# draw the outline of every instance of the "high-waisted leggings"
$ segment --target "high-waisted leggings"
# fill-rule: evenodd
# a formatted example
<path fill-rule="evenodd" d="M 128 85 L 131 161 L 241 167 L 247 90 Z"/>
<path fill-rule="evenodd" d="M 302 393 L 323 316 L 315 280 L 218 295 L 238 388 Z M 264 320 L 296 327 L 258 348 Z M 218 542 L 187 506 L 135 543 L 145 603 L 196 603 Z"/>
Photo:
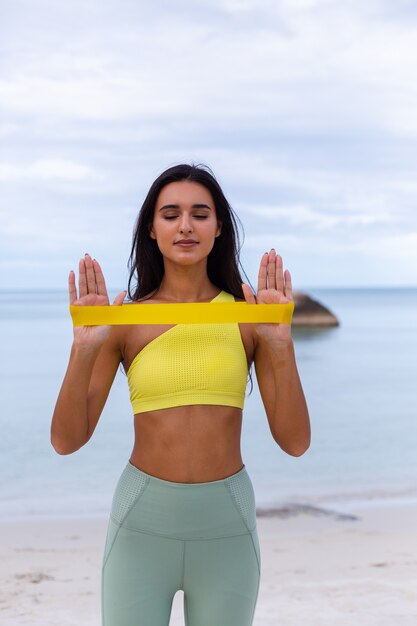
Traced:
<path fill-rule="evenodd" d="M 186 626 L 252 626 L 259 589 L 261 565 L 259 541 L 257 532 L 254 490 L 245 466 L 238 472 L 224 479 L 201 483 L 176 483 L 154 477 L 137 468 L 129 461 L 118 481 L 112 503 L 102 564 L 102 626 L 169 626 L 173 597 L 179 589 L 184 591 L 184 617 Z"/>

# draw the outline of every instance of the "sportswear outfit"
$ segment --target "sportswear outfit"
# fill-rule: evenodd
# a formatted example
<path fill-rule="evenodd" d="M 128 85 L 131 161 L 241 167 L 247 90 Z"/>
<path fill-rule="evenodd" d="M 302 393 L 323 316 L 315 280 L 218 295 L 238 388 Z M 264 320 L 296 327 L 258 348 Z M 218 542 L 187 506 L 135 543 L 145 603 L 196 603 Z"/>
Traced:
<path fill-rule="evenodd" d="M 260 548 L 257 531 L 255 497 L 252 483 L 244 465 L 238 472 L 224 479 L 200 483 L 181 483 L 164 480 L 148 474 L 129 461 L 121 474 L 113 497 L 102 564 L 101 582 L 102 626 L 169 626 L 173 598 L 178 590 L 183 590 L 185 626 L 252 626 L 259 589 L 261 566 Z M 234 406 L 243 409 L 248 369 L 246 354 L 237 322 L 224 324 L 177 324 L 148 343 L 133 360 L 127 373 L 131 401 L 134 414 L 170 407 L 200 404 Z M 211 301 L 235 301 L 232 294 L 222 291 Z"/>

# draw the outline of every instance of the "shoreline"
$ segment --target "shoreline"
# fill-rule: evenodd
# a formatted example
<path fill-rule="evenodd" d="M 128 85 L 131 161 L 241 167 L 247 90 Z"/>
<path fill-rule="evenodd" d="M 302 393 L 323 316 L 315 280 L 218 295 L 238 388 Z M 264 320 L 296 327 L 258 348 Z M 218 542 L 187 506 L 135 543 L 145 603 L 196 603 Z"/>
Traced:
<path fill-rule="evenodd" d="M 372 626 L 414 625 L 417 600 L 417 545 L 415 539 L 415 529 L 417 525 L 417 502 L 392 505 L 388 504 L 368 507 L 349 506 L 347 513 L 353 517 L 315 514 L 309 511 L 286 517 L 256 517 L 261 549 L 261 582 L 254 622 L 255 626 L 299 626 L 300 622 L 307 626 Z M 103 517 L 62 517 L 58 518 L 0 522 L 0 614 L 8 626 L 23 625 L 97 626 L 100 622 L 100 583 L 101 561 L 108 521 Z M 178 591 L 174 598 L 170 626 L 183 626 L 183 591 Z"/>
<path fill-rule="evenodd" d="M 357 510 L 385 508 L 417 505 L 417 491 L 413 489 L 408 489 L 402 492 L 392 493 L 382 496 L 378 492 L 371 495 L 367 494 L 362 496 L 358 494 L 346 496 L 342 493 L 339 497 L 329 496 L 295 501 L 291 500 L 283 500 L 277 504 L 261 503 L 256 503 L 256 513 L 257 519 L 266 518 L 292 518 L 302 516 L 327 516 L 337 518 L 349 517 L 351 508 Z M 0 524 L 18 522 L 31 522 L 59 520 L 65 519 L 106 521 L 110 512 L 111 497 L 109 497 L 107 507 L 103 506 L 102 511 L 93 511 L 69 510 L 62 513 L 59 502 L 56 509 L 40 512 L 16 512 L 6 516 L 0 516 Z M 3 510 L 6 509 L 7 502 L 3 501 L 4 506 Z"/>

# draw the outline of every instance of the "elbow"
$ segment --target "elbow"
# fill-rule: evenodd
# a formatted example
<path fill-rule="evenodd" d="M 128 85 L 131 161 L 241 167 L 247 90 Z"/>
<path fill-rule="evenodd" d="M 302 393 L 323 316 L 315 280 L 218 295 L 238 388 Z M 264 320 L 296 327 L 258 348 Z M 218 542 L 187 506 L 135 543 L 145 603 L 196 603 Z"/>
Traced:
<path fill-rule="evenodd" d="M 69 448 L 60 442 L 54 442 L 51 438 L 51 444 L 57 454 L 62 455 L 68 455 L 74 452 L 76 450 Z"/>
<path fill-rule="evenodd" d="M 289 442 L 285 444 L 281 441 L 276 440 L 277 443 L 282 450 L 291 456 L 296 457 L 300 457 L 309 449 L 311 441 L 310 436 L 306 439 Z"/>
<path fill-rule="evenodd" d="M 294 457 L 299 457 L 301 456 L 309 449 L 310 445 L 310 441 L 308 441 L 308 442 L 300 444 L 296 446 L 292 446 L 291 448 L 286 450 L 286 452 L 290 455 Z"/>
<path fill-rule="evenodd" d="M 85 442 L 79 445 L 73 445 L 75 444 L 70 445 L 69 443 L 62 440 L 51 435 L 51 444 L 57 454 L 62 455 L 68 455 L 73 453 L 80 449 L 84 444 Z"/>
<path fill-rule="evenodd" d="M 307 413 L 306 421 L 301 428 L 296 431 L 291 433 L 291 435 L 287 434 L 286 441 L 277 442 L 285 452 L 294 457 L 301 457 L 309 449 L 311 442 L 311 430 L 309 418 Z M 285 443 L 285 446 L 280 444 Z"/>
<path fill-rule="evenodd" d="M 291 452 L 292 456 L 298 457 L 303 455 L 309 448 L 311 443 L 311 434 L 310 427 L 308 430 L 308 434 L 300 441 L 298 443 L 294 450 Z"/>

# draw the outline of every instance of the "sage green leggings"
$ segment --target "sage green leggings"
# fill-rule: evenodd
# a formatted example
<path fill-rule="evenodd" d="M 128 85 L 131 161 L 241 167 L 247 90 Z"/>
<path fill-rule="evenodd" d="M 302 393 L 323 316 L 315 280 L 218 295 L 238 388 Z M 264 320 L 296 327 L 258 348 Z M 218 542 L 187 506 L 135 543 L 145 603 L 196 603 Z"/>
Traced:
<path fill-rule="evenodd" d="M 261 562 L 257 530 L 254 490 L 245 466 L 238 472 L 224 479 L 201 483 L 179 483 L 163 480 L 143 472 L 129 462 L 119 478 L 113 498 L 102 565 L 102 626 L 169 626 L 173 597 L 179 589 L 184 591 L 184 626 L 252 626 L 259 589 Z"/>

